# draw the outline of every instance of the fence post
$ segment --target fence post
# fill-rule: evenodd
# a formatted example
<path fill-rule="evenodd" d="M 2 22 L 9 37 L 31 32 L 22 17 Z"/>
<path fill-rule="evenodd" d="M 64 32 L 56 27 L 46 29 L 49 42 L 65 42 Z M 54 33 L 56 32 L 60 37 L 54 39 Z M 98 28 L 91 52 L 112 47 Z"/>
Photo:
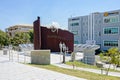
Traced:
<path fill-rule="evenodd" d="M 19 61 L 19 54 L 18 52 L 17 57 L 18 63 Z"/>
<path fill-rule="evenodd" d="M 24 63 L 26 63 L 26 56 L 24 52 Z"/>
<path fill-rule="evenodd" d="M 9 62 L 10 60 L 10 49 L 9 51 Z"/>

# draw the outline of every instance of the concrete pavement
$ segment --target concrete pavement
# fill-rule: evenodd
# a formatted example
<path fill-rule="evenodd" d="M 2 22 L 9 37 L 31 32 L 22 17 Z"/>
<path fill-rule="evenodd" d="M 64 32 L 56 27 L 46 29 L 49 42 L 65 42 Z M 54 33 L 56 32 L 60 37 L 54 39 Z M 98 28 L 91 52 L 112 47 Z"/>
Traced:
<path fill-rule="evenodd" d="M 8 56 L 6 55 L 1 55 L 0 53 L 0 80 L 87 80 L 85 79 L 76 77 L 60 73 L 53 71 L 48 70 L 40 68 L 38 68 L 22 64 L 16 62 L 16 60 L 10 61 L 9 60 Z"/>
<path fill-rule="evenodd" d="M 9 56 L 7 55 L 2 55 L 0 53 L 0 73 L 1 71 L 2 76 L 0 74 L 0 78 L 0 80 L 4 80 L 4 79 L 1 79 L 2 78 L 6 78 L 3 73 L 4 73 L 10 78 L 5 79 L 5 80 L 12 80 L 12 77 L 13 79 L 14 80 L 21 80 L 21 77 L 20 78 L 19 74 L 25 77 L 22 77 L 26 79 L 25 80 L 32 80 L 30 79 L 34 80 L 32 79 L 36 80 L 85 80 L 80 78 L 70 76 L 64 74 L 58 73 L 58 75 L 56 71 L 54 75 L 54 73 L 55 72 L 51 71 L 43 69 L 40 68 L 40 69 L 25 65 L 18 63 L 16 62 L 18 62 L 16 51 L 14 55 L 13 54 L 13 58 L 12 62 L 9 62 Z M 52 53 L 51 56 L 51 64 L 64 68 L 71 69 L 73 69 L 73 66 L 65 65 L 66 64 L 61 64 L 62 60 L 63 60 L 63 56 L 59 54 Z M 85 71 L 92 72 L 94 73 L 101 74 L 101 70 L 100 70 L 85 68 L 76 67 L 75 69 Z M 25 60 L 27 64 L 27 62 L 30 63 L 30 57 L 26 57 L 26 60 L 23 59 L 25 59 L 24 55 L 19 55 L 19 62 L 25 62 Z M 114 76 L 120 77 L 120 73 L 118 72 L 109 72 L 109 75 Z M 15 78 L 13 78 L 13 76 L 15 76 L 10 74 L 14 74 L 14 72 L 16 72 L 15 74 L 19 77 Z M 70 60 L 70 56 L 66 56 L 66 61 L 69 61 Z M 80 54 L 79 58 L 83 58 L 81 57 L 82 55 Z M 48 76 L 48 71 L 50 74 Z M 50 79 L 46 79 L 47 76 L 47 78 L 51 78 Z M 43 71 L 43 74 L 40 72 Z M 105 70 L 103 73 L 105 74 Z M 42 76 L 46 76 L 46 77 L 42 77 Z M 8 71 L 12 70 L 11 71 L 11 72 Z M 2 77 L 3 75 L 5 77 Z M 21 72 L 24 71 L 26 72 Z M 35 74 L 37 75 L 32 75 Z M 9 69 L 8 67 L 9 65 Z M 70 77 L 70 79 L 68 78 Z M 3 52 L 0 52 L 1 53 Z M 26 70 L 28 71 L 25 71 Z M 56 76 L 58 77 L 55 77 Z M 17 79 L 18 78 L 20 79 Z M 57 79 L 58 78 L 60 79 Z M 25 79 L 22 79 L 23 80 Z"/>

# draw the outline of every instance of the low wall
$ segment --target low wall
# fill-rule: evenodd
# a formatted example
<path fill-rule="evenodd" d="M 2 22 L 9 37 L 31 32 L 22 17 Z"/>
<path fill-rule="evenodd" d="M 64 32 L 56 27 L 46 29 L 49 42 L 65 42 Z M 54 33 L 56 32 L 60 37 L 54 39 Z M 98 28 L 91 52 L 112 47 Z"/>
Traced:
<path fill-rule="evenodd" d="M 45 65 L 43 64 L 47 65 L 50 64 L 50 50 L 35 50 L 31 51 L 31 63 L 34 64 L 40 64 Z"/>
<path fill-rule="evenodd" d="M 84 52 L 83 62 L 88 64 L 95 65 L 95 50 L 89 49 L 85 49 Z"/>

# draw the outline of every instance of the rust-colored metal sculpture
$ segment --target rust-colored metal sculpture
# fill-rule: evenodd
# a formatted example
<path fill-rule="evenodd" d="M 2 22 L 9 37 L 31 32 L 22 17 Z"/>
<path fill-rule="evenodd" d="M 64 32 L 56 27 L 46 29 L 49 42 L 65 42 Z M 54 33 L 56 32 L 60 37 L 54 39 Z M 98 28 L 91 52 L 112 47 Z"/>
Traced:
<path fill-rule="evenodd" d="M 74 41 L 74 37 L 73 33 L 70 32 L 66 30 L 59 29 L 55 30 L 54 26 L 53 28 L 49 28 L 42 26 L 40 26 L 40 19 L 38 16 L 38 18 L 34 23 L 34 48 L 35 50 L 42 49 L 50 49 L 52 53 L 53 52 L 60 52 L 60 49 L 59 44 L 62 43 L 66 43 L 64 44 L 68 47 L 68 51 L 70 52 L 73 52 Z"/>

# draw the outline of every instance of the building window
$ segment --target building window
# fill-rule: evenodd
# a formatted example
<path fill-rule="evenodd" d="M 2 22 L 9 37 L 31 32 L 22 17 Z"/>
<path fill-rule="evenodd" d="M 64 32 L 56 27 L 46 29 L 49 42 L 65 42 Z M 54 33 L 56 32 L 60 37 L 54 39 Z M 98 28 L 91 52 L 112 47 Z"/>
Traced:
<path fill-rule="evenodd" d="M 97 20 L 93 21 L 96 23 L 93 24 L 97 24 Z"/>
<path fill-rule="evenodd" d="M 86 25 L 88 25 L 88 22 L 86 22 Z"/>
<path fill-rule="evenodd" d="M 99 21 L 99 24 L 101 24 L 101 21 Z"/>
<path fill-rule="evenodd" d="M 86 33 L 86 36 L 88 36 L 88 33 Z"/>
<path fill-rule="evenodd" d="M 86 36 L 84 34 L 83 32 L 83 36 Z"/>
<path fill-rule="evenodd" d="M 103 20 L 104 23 L 114 23 L 119 22 L 119 16 L 107 16 L 109 17 L 104 17 Z"/>
<path fill-rule="evenodd" d="M 79 18 L 74 18 L 70 20 L 73 20 L 71 21 L 79 20 Z"/>
<path fill-rule="evenodd" d="M 78 35 L 78 31 L 73 31 L 71 32 L 75 35 Z"/>
<path fill-rule="evenodd" d="M 74 41 L 74 44 L 79 44 L 79 42 L 78 41 Z"/>
<path fill-rule="evenodd" d="M 99 32 L 99 36 L 101 36 L 101 32 Z"/>
<path fill-rule="evenodd" d="M 79 26 L 79 23 L 75 22 L 77 23 L 72 23 L 69 25 L 74 26 Z"/>
<path fill-rule="evenodd" d="M 104 34 L 118 34 L 118 28 L 112 28 L 114 27 L 110 28 L 104 28 Z"/>
<path fill-rule="evenodd" d="M 85 22 L 84 23 L 83 21 L 82 26 L 85 26 Z"/>
<path fill-rule="evenodd" d="M 118 45 L 118 41 L 104 41 L 104 46 L 106 46 L 117 47 Z"/>

